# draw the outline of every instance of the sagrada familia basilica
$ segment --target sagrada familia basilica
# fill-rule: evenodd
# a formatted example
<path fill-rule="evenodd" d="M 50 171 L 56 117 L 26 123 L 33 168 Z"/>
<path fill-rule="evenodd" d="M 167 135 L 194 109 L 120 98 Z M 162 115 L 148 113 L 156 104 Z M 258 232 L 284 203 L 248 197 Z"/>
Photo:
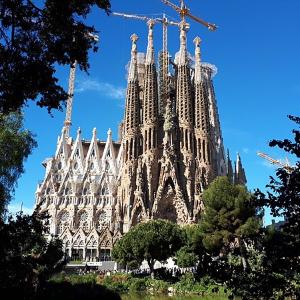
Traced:
<path fill-rule="evenodd" d="M 149 22 L 148 45 L 146 54 L 137 52 L 138 35 L 131 35 L 132 46 L 127 88 L 124 118 L 120 125 L 119 140 L 113 142 L 111 129 L 107 133 L 107 141 L 98 140 L 95 128 L 90 141 L 82 139 L 80 128 L 75 139 L 70 138 L 66 124 L 58 140 L 55 155 L 43 163 L 46 170 L 43 182 L 39 184 L 36 193 L 36 205 L 50 213 L 50 233 L 61 237 L 67 254 L 74 259 L 98 260 L 109 259 L 111 250 L 115 242 L 133 226 L 141 222 L 161 218 L 170 220 L 179 224 L 189 224 L 197 222 L 203 209 L 202 192 L 216 176 L 227 176 L 236 184 L 246 184 L 245 174 L 239 155 L 233 169 L 229 154 L 225 155 L 217 105 L 212 81 L 217 69 L 212 65 L 201 62 L 200 38 L 194 38 L 195 50 L 194 62 L 188 57 L 187 44 L 187 23 L 183 21 L 180 24 L 180 48 L 173 61 L 169 62 L 173 70 L 162 81 L 155 62 L 153 42 L 153 22 Z"/>

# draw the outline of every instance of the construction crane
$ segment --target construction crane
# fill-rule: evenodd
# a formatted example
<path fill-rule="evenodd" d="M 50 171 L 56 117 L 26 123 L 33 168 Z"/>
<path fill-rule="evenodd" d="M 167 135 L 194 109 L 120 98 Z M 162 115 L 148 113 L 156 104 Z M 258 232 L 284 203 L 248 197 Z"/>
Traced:
<path fill-rule="evenodd" d="M 70 132 L 70 128 L 72 124 L 71 119 L 72 113 L 73 99 L 75 80 L 75 76 L 77 64 L 76 60 L 71 64 L 70 68 L 69 81 L 68 89 L 68 93 L 67 104 L 65 122 L 64 120 L 65 134 L 66 138 L 69 138 Z M 87 36 L 95 41 L 96 41 L 100 40 L 98 36 L 91 33 L 87 33 Z"/>
<path fill-rule="evenodd" d="M 170 25 L 174 26 L 178 26 L 181 24 L 178 22 L 169 21 L 165 14 L 163 14 L 162 18 L 150 18 L 145 16 L 129 14 L 114 12 L 111 15 L 118 16 L 130 19 L 135 19 L 147 22 L 147 23 L 151 21 L 154 24 L 161 23 L 163 26 L 163 40 L 162 61 L 161 71 L 162 77 L 162 82 L 160 86 L 160 94 L 161 94 L 163 98 L 167 93 L 167 81 L 169 70 L 169 59 L 167 41 L 167 33 L 168 35 L 167 27 Z"/>
<path fill-rule="evenodd" d="M 272 158 L 266 154 L 261 152 L 257 152 L 257 155 L 267 160 L 272 164 L 274 165 L 278 165 L 285 169 L 288 173 L 291 173 L 294 169 L 294 167 L 293 167 L 289 164 L 288 159 L 286 163 L 282 163 L 280 160 L 276 160 Z"/>
<path fill-rule="evenodd" d="M 65 132 L 66 138 L 68 138 L 70 133 L 71 119 L 72 112 L 73 96 L 74 92 L 75 76 L 77 62 L 76 59 L 72 65 L 71 63 L 70 70 L 69 80 L 68 95 L 67 104 L 65 122 L 64 120 Z"/>
<path fill-rule="evenodd" d="M 208 28 L 209 30 L 214 31 L 218 28 L 217 27 L 215 24 L 209 23 L 200 18 L 195 16 L 190 13 L 190 9 L 186 6 L 183 0 L 180 0 L 180 7 L 167 0 L 161 0 L 163 3 L 169 6 L 175 10 L 177 12 L 178 12 L 181 18 L 182 22 L 185 22 L 185 17 L 188 17 L 199 23 L 200 23 Z"/>

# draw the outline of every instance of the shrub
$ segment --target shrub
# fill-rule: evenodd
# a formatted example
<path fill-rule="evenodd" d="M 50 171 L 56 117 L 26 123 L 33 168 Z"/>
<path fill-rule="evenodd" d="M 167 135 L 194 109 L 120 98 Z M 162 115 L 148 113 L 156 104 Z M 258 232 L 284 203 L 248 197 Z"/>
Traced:
<path fill-rule="evenodd" d="M 98 276 L 97 282 L 101 285 L 102 285 L 114 291 L 119 293 L 126 292 L 129 290 L 130 283 L 131 279 L 131 276 L 126 274 L 113 274 L 115 275 L 107 276 Z"/>
<path fill-rule="evenodd" d="M 131 278 L 129 287 L 129 291 L 134 292 L 138 292 L 145 291 L 147 288 L 147 279 L 143 278 Z"/>
<path fill-rule="evenodd" d="M 152 292 L 152 291 L 156 293 L 167 293 L 168 291 L 169 284 L 166 282 L 162 280 L 155 279 L 151 279 L 149 278 L 146 283 L 146 284 L 148 291 Z"/>
<path fill-rule="evenodd" d="M 225 295 L 226 293 L 224 287 L 219 285 L 213 280 L 208 276 L 205 276 L 201 278 L 197 281 L 196 280 L 193 273 L 189 272 L 188 272 L 184 274 L 183 274 L 181 278 L 174 286 L 176 293 L 190 294 L 211 295 Z"/>
<path fill-rule="evenodd" d="M 56 283 L 68 282 L 69 283 L 72 285 L 81 284 L 88 284 L 95 285 L 97 282 L 97 276 L 98 275 L 90 273 L 92 274 L 81 275 L 73 274 L 67 275 L 63 272 L 60 273 L 55 275 L 49 280 L 49 282 Z"/>

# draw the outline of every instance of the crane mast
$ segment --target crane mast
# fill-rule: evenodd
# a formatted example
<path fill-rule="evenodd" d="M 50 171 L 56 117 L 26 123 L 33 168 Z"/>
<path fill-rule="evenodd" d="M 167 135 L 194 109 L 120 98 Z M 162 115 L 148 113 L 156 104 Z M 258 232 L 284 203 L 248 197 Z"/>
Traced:
<path fill-rule="evenodd" d="M 72 65 L 71 64 L 70 71 L 69 80 L 68 97 L 67 102 L 66 115 L 64 124 L 66 131 L 66 137 L 68 138 L 70 134 L 71 118 L 72 112 L 73 96 L 74 92 L 75 76 L 77 63 L 76 59 Z"/>
<path fill-rule="evenodd" d="M 77 64 L 77 60 L 76 60 L 71 64 L 70 68 L 69 81 L 68 90 L 68 94 L 66 111 L 65 122 L 64 120 L 65 134 L 66 138 L 69 138 L 70 134 L 70 128 L 72 124 L 72 116 L 73 96 L 74 94 L 75 76 Z M 98 35 L 89 32 L 85 35 L 89 38 L 97 42 L 99 39 Z"/>

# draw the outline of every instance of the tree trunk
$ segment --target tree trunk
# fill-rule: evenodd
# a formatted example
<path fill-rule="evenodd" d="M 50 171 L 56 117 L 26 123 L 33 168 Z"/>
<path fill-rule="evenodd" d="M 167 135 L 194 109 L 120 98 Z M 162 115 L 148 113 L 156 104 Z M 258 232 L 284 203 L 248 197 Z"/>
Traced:
<path fill-rule="evenodd" d="M 154 271 L 154 260 L 149 260 L 147 261 L 149 266 L 151 279 L 154 279 L 155 278 Z"/>
<path fill-rule="evenodd" d="M 238 241 L 239 240 L 240 251 L 243 267 L 244 271 L 247 271 L 248 269 L 248 263 L 246 259 L 246 247 L 245 242 L 241 239 L 239 237 Z"/>

